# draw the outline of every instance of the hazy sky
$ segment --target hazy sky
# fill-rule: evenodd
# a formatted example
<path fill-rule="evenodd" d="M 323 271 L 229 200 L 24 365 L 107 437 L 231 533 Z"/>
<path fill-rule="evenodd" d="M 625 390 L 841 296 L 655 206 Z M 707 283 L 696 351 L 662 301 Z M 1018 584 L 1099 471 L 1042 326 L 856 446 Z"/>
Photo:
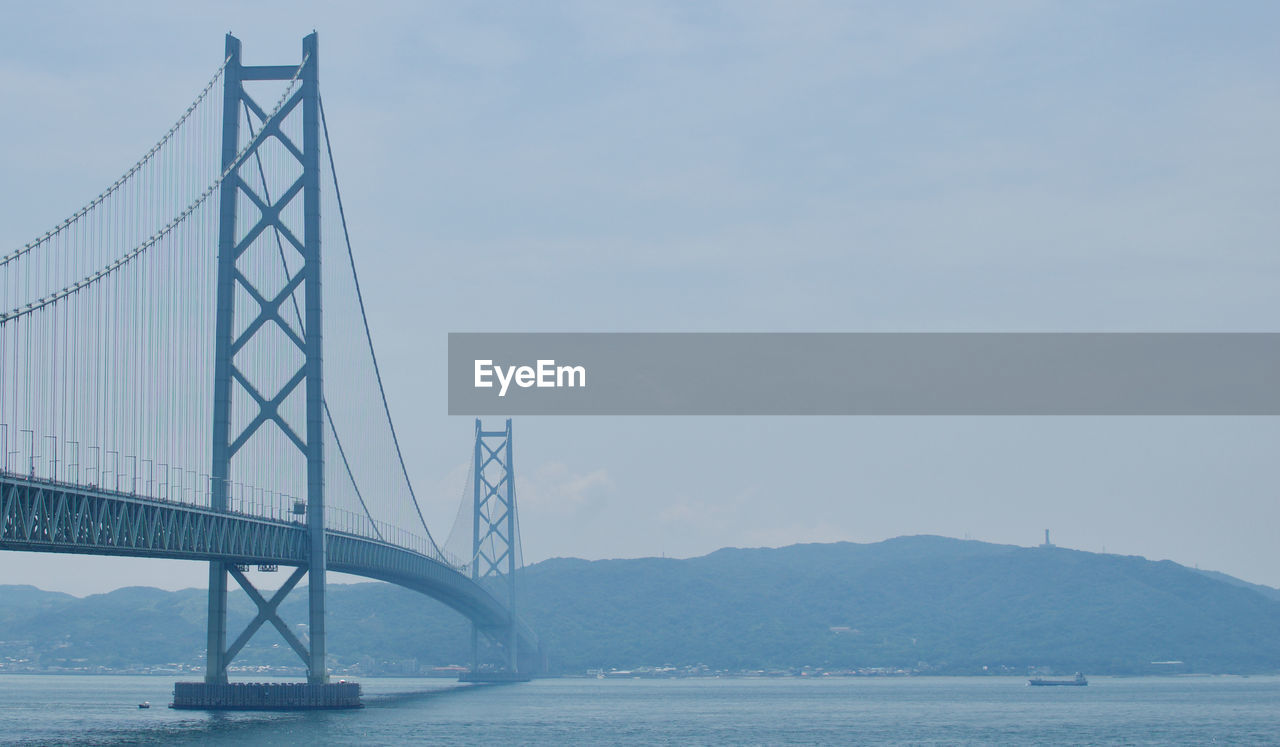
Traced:
<path fill-rule="evenodd" d="M 384 380 L 429 522 L 445 533 L 455 512 L 470 449 L 471 419 L 446 416 L 445 345 L 448 331 L 1275 331 L 1280 274 L 1280 5 L 1270 2 L 684 3 L 369 3 L 356 14 L 344 4 L 29 3 L 6 7 L 0 29 L 0 251 L 39 235 L 112 181 L 164 132 L 220 63 L 225 31 L 241 37 L 247 64 L 296 63 L 303 34 L 320 31 L 322 91 Z M 1036 545 L 1047 526 L 1063 546 L 1172 559 L 1280 586 L 1280 425 L 1275 418 L 529 418 L 515 422 L 525 559 L 703 554 L 717 548 L 937 534 Z M 203 586 L 201 564 L 0 552 L 0 581 L 85 593 L 126 585 Z"/>

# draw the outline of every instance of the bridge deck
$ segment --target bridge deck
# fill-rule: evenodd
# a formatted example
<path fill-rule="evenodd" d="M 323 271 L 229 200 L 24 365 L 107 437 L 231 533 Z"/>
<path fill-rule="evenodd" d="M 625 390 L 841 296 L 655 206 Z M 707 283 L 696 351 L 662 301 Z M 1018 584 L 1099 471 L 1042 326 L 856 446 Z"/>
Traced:
<path fill-rule="evenodd" d="M 0 472 L 0 550 L 90 554 L 301 566 L 306 564 L 308 540 L 304 523 L 213 510 L 203 507 Z M 456 568 L 421 553 L 367 537 L 330 530 L 326 532 L 326 556 L 329 570 L 390 582 L 438 599 L 474 622 L 482 630 L 495 633 L 507 627 L 511 617 L 506 607 L 487 590 Z M 520 649 L 531 653 L 538 650 L 538 638 L 524 622 L 517 619 Z"/>

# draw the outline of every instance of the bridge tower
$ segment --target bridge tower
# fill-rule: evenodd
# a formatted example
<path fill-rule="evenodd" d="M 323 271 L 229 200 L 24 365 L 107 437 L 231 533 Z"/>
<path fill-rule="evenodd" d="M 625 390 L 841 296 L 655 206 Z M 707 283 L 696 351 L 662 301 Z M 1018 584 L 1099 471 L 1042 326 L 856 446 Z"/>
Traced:
<path fill-rule="evenodd" d="M 223 561 L 210 562 L 206 685 L 226 684 L 228 664 L 261 626 L 269 621 L 306 663 L 309 684 L 327 683 L 325 624 L 325 585 L 326 581 L 320 210 L 320 128 L 317 34 L 303 38 L 301 63 L 281 66 L 243 66 L 240 40 L 227 34 L 223 92 L 222 168 L 229 173 L 220 190 L 219 218 L 211 486 L 211 509 L 226 510 L 236 462 L 254 435 L 277 428 L 273 437 L 292 445 L 301 456 L 280 464 L 277 469 L 305 469 L 305 509 L 299 501 L 294 513 L 305 513 L 308 541 L 307 564 L 298 567 L 271 599 L 264 598 L 236 564 Z M 278 289 L 259 285 L 237 262 L 263 236 L 271 236 L 284 264 L 285 283 Z M 227 578 L 230 574 L 258 606 L 257 616 L 231 645 L 227 646 Z M 309 600 L 308 641 L 301 641 L 277 615 L 278 605 L 306 574 Z M 284 152 L 300 166 L 298 178 L 270 195 L 265 174 L 259 185 L 254 177 L 262 168 L 261 150 L 269 143 L 278 160 Z M 275 113 L 253 98 L 245 84 L 256 81 L 285 81 L 287 89 Z M 305 388 L 305 427 L 289 422 L 283 406 L 300 386 Z M 283 345 L 290 352 L 272 361 L 272 377 L 250 359 L 269 345 Z M 252 132 L 250 112 L 260 119 L 260 131 Z M 250 133 L 241 133 L 241 122 L 249 123 Z"/>
<path fill-rule="evenodd" d="M 473 479 L 473 543 L 472 578 L 478 582 L 490 578 L 498 578 L 506 589 L 511 620 L 509 628 L 501 637 L 506 660 L 508 678 L 519 673 L 515 571 L 518 567 L 519 541 L 513 460 L 512 421 L 507 419 L 503 430 L 486 431 L 478 418 L 475 423 Z M 485 679 L 479 672 L 479 629 L 472 623 L 472 664 L 471 679 Z"/>

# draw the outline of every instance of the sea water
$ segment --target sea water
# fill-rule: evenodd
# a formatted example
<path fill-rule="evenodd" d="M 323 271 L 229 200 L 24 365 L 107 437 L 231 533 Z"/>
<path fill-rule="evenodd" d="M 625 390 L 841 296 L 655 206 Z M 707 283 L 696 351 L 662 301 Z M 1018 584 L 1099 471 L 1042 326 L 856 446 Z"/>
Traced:
<path fill-rule="evenodd" d="M 23 744 L 202 744 L 247 745 L 448 743 L 452 744 L 788 744 L 894 742 L 954 744 L 977 743 L 1167 744 L 1258 743 L 1280 741 L 1280 677 L 1091 677 L 1088 687 L 1027 688 L 1025 678 L 993 677 L 629 679 L 548 679 L 502 686 L 461 686 L 444 680 L 364 678 L 365 708 L 352 711 L 207 713 L 169 710 L 173 676 L 0 675 L 0 742 Z"/>

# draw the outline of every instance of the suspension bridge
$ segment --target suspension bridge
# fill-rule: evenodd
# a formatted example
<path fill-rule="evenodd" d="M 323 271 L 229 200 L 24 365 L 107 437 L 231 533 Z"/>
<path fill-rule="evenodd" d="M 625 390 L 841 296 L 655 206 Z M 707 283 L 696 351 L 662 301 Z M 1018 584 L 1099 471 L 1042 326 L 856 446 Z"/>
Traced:
<path fill-rule="evenodd" d="M 521 561 L 510 424 L 487 430 L 477 420 L 469 484 L 448 542 L 437 543 L 423 515 L 391 417 L 365 311 L 319 86 L 319 50 L 315 33 L 305 37 L 297 64 L 243 65 L 240 40 L 228 34 L 223 61 L 171 128 L 120 178 L 53 228 L 0 259 L 0 549 L 208 561 L 209 569 L 206 677 L 202 683 L 178 683 L 175 704 L 195 707 L 352 706 L 351 685 L 329 682 L 325 628 L 325 583 L 329 570 L 382 580 L 427 594 L 472 621 L 472 679 L 520 679 L 542 663 L 537 635 L 517 616 L 515 578 Z M 307 684 L 269 687 L 228 682 L 228 667 L 255 633 L 270 624 L 306 665 Z M 233 637 L 226 620 L 229 578 L 258 606 L 252 622 Z M 309 608 L 304 634 L 281 619 L 278 605 L 304 581 Z M 270 595 L 259 590 L 249 574 L 256 570 L 293 569 Z M 501 664 L 482 669 L 482 647 Z"/>

